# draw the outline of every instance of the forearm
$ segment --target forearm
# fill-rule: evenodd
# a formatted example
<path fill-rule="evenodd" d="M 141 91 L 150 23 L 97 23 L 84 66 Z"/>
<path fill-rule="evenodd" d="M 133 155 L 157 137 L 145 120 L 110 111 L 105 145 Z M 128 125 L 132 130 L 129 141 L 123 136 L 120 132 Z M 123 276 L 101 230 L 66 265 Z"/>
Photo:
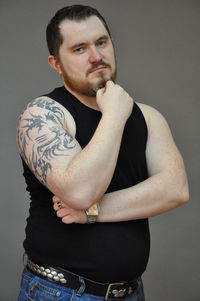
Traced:
<path fill-rule="evenodd" d="M 124 122 L 118 122 L 111 116 L 105 114 L 101 119 L 97 128 L 92 138 L 86 147 L 81 152 L 76 155 L 69 165 L 66 172 L 66 177 L 69 189 L 67 198 L 70 199 L 70 195 L 72 199 L 77 198 L 79 204 L 81 199 L 85 200 L 87 206 L 99 200 L 107 189 L 113 175 L 116 164 L 121 142 L 124 126 Z M 80 206 L 74 202 L 72 206 L 75 208 Z"/>
<path fill-rule="evenodd" d="M 187 180 L 184 173 L 180 175 L 167 172 L 165 173 L 157 174 L 138 184 L 129 188 L 105 194 L 100 204 L 100 214 L 97 221 L 100 222 L 115 222 L 147 218 L 166 212 L 183 204 L 188 201 L 188 187 Z M 177 178 L 179 179 L 177 183 Z"/>

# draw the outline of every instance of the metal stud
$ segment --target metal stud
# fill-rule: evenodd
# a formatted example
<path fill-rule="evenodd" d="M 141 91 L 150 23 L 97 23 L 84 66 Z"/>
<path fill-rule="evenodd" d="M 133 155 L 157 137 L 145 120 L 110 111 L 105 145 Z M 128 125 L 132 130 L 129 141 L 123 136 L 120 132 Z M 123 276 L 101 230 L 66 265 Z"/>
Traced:
<path fill-rule="evenodd" d="M 47 276 L 47 274 L 44 270 L 42 273 L 41 271 L 41 275 L 45 277 Z"/>
<path fill-rule="evenodd" d="M 53 275 L 49 274 L 47 274 L 47 278 L 52 279 L 53 279 Z"/>
<path fill-rule="evenodd" d="M 45 272 L 49 274 L 50 273 L 51 273 L 50 269 L 46 268 L 48 269 L 45 269 Z"/>
<path fill-rule="evenodd" d="M 44 277 L 48 277 L 46 278 L 54 280 L 63 284 L 66 284 L 67 282 L 67 281 L 62 273 L 57 273 L 56 271 L 49 268 L 46 268 L 46 269 L 42 266 L 38 266 L 40 265 L 36 264 L 30 260 L 28 260 L 27 264 L 29 268 L 35 272 L 39 275 L 41 274 Z M 117 292 L 118 294 L 118 291 Z"/>

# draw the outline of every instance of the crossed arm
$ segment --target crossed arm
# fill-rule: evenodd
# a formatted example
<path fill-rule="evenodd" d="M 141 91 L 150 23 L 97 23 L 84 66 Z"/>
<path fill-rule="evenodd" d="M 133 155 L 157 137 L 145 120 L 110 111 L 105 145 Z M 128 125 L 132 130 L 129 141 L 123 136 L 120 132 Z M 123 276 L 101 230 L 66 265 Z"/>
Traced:
<path fill-rule="evenodd" d="M 184 166 L 183 160 L 173 140 L 170 130 L 166 121 L 160 113 L 154 109 L 148 106 L 140 104 L 140 106 L 146 118 L 148 126 L 148 137 L 146 153 L 147 162 L 149 175 L 148 179 L 132 187 L 105 194 L 100 202 L 100 213 L 97 222 L 115 222 L 131 220 L 151 217 L 173 209 L 187 202 L 189 197 L 187 178 Z M 84 223 L 87 221 L 83 211 L 75 210 L 63 204 L 63 209 L 58 209 L 57 204 L 58 198 L 54 197 L 54 208 L 57 212 L 58 217 L 62 218 L 64 223 L 69 223 L 73 222 Z"/>
<path fill-rule="evenodd" d="M 64 208 L 58 211 L 55 198 L 54 208 L 65 223 L 76 222 L 82 223 L 86 222 L 84 210 L 96 202 L 100 202 L 100 209 L 99 222 L 109 222 L 131 220 L 153 216 L 170 210 L 187 202 L 189 197 L 187 179 L 182 158 L 173 140 L 167 123 L 161 114 L 151 107 L 139 104 L 148 124 L 148 137 L 146 155 L 149 175 L 148 179 L 132 187 L 110 193 L 104 194 L 111 180 L 116 163 L 123 131 L 123 124 L 119 125 L 111 116 L 103 116 L 94 135 L 88 145 L 82 150 L 75 138 L 75 131 L 65 109 L 54 101 L 43 98 L 30 103 L 20 119 L 18 130 L 18 142 L 20 153 L 37 178 L 45 185 L 63 202 Z M 107 177 L 105 177 L 105 166 L 107 170 Z M 93 177 L 98 171 L 99 177 Z M 92 193 L 89 187 L 93 188 Z"/>

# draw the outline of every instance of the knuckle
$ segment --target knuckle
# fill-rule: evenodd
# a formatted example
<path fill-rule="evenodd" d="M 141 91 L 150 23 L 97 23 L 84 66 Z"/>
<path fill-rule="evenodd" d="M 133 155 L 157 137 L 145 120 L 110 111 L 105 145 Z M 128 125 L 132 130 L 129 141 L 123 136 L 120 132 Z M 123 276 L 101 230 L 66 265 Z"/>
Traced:
<path fill-rule="evenodd" d="M 109 80 L 105 83 L 108 84 L 112 84 L 114 83 L 110 80 Z"/>

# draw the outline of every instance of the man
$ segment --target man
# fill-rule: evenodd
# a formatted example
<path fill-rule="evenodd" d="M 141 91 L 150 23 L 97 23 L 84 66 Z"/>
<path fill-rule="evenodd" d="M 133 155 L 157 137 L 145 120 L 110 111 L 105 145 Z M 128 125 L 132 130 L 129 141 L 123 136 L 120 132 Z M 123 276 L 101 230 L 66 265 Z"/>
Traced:
<path fill-rule="evenodd" d="M 24 174 L 31 200 L 29 217 L 27 223 L 24 247 L 28 257 L 27 265 L 23 273 L 19 301 L 26 297 L 35 300 L 71 300 L 77 298 L 95 300 L 111 299 L 136 300 L 145 300 L 141 276 L 145 270 L 149 256 L 150 242 L 148 217 L 162 213 L 188 202 L 188 185 L 182 158 L 176 147 L 165 119 L 159 112 L 147 105 L 136 103 L 123 88 L 116 84 L 116 62 L 113 44 L 109 30 L 103 17 L 93 8 L 81 5 L 74 5 L 59 10 L 49 23 L 47 29 L 47 42 L 50 53 L 48 60 L 52 68 L 58 72 L 63 82 L 63 86 L 55 89 L 50 93 L 39 97 L 29 103 L 20 118 L 18 129 L 18 145 L 24 168 Z"/>

